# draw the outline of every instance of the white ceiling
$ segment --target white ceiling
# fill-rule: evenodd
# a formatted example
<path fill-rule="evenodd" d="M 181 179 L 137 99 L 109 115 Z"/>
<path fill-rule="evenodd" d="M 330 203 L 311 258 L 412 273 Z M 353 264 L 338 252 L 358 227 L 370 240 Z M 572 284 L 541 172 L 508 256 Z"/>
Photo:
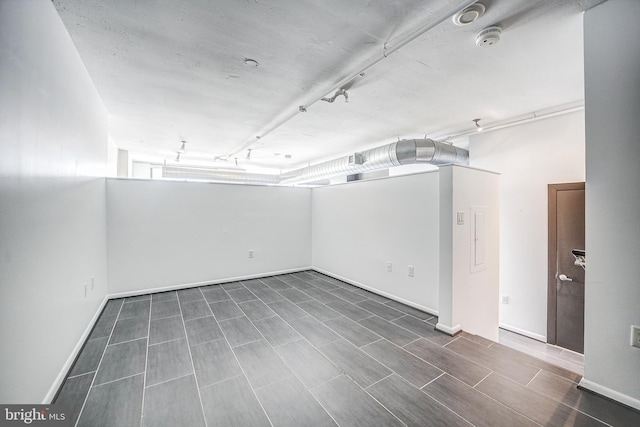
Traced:
<path fill-rule="evenodd" d="M 383 49 L 393 49 L 412 33 L 436 23 L 470 2 L 459 0 L 113 0 L 53 0 L 110 114 L 110 135 L 119 148 L 129 150 L 134 159 L 173 162 L 182 139 L 187 140 L 187 152 L 182 155 L 182 164 L 213 164 L 214 157 L 237 157 L 240 166 L 250 171 L 268 167 L 275 173 L 404 138 L 427 137 L 441 138 L 472 128 L 474 117 L 487 124 L 583 100 L 582 10 L 595 0 L 479 0 L 488 8 L 484 16 L 468 26 L 455 26 L 449 18 L 385 58 Z M 474 35 L 484 27 L 498 24 L 503 30 L 501 42 L 488 48 L 475 47 Z M 332 104 L 317 99 L 332 95 L 340 82 L 356 75 L 376 59 L 382 59 L 355 79 L 348 92 L 348 104 L 341 95 Z M 246 57 L 259 62 L 259 67 L 244 64 Z M 299 112 L 299 105 L 307 106 L 307 112 Z M 248 147 L 252 150 L 250 160 L 246 159 Z"/>

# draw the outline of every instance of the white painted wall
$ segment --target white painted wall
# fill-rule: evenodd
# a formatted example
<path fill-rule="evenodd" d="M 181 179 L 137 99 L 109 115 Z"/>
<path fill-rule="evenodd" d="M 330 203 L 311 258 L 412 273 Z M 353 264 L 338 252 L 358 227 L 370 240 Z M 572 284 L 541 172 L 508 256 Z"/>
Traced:
<path fill-rule="evenodd" d="M 104 175 L 107 155 L 107 115 L 99 97 L 52 3 L 44 1 L 0 1 L 0 144 L 2 151 L 0 158 L 0 344 L 0 403 L 39 403 L 48 400 L 69 363 L 73 350 L 81 339 L 107 292 L 106 261 L 106 215 L 104 179 L 87 177 Z M 96 287 L 85 298 L 84 283 L 89 283 L 93 275 Z"/>
<path fill-rule="evenodd" d="M 449 333 L 455 333 L 461 330 L 496 341 L 498 340 L 498 294 L 499 280 L 500 176 L 495 173 L 462 166 L 440 166 L 440 315 L 437 328 Z M 483 224 L 477 226 L 481 233 L 474 232 L 474 215 L 479 212 L 484 219 Z M 476 264 L 473 249 L 483 254 L 484 262 Z M 459 211 L 464 217 L 462 225 L 458 223 L 457 218 Z"/>
<path fill-rule="evenodd" d="M 587 161 L 586 204 L 586 263 L 585 375 L 581 385 L 640 409 L 640 348 L 630 347 L 630 325 L 640 325 L 640 207 L 640 26 L 640 2 L 633 0 L 611 0 L 585 12 L 586 157 Z"/>
<path fill-rule="evenodd" d="M 585 156 L 584 111 L 569 114 L 490 132 L 475 134 L 470 139 L 470 162 L 472 166 L 495 171 L 501 173 L 500 244 L 500 294 L 509 296 L 509 305 L 500 304 L 500 322 L 503 327 L 541 340 L 546 341 L 548 224 L 547 185 L 551 183 L 576 182 L 585 180 Z"/>
<path fill-rule="evenodd" d="M 163 287 L 185 285 L 311 267 L 311 215 L 311 190 L 306 188 L 274 187 L 183 182 L 107 179 L 109 292 L 113 294 L 129 292 L 139 292 Z M 254 259 L 249 259 L 248 250 L 254 250 Z"/>
<path fill-rule="evenodd" d="M 314 267 L 358 285 L 392 297 L 436 314 L 438 307 L 438 262 L 439 256 L 438 227 L 438 173 L 423 173 L 368 181 L 360 181 L 312 190 L 312 250 Z M 408 264 L 415 267 L 415 277 L 408 277 Z M 386 262 L 392 262 L 393 272 L 387 272 Z"/>

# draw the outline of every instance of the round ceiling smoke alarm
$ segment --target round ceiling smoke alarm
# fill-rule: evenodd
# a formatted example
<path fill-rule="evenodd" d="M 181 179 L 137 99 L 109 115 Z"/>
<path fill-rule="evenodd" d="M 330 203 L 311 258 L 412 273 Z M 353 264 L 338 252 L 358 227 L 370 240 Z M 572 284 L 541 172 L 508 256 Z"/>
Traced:
<path fill-rule="evenodd" d="M 485 6 L 480 3 L 475 3 L 462 10 L 455 14 L 452 18 L 454 24 L 460 26 L 469 24 L 476 21 L 478 19 L 485 13 Z"/>
<path fill-rule="evenodd" d="M 501 27 L 497 26 L 491 26 L 482 30 L 475 36 L 475 40 L 478 47 L 486 47 L 491 46 L 497 44 L 500 40 L 502 31 Z"/>

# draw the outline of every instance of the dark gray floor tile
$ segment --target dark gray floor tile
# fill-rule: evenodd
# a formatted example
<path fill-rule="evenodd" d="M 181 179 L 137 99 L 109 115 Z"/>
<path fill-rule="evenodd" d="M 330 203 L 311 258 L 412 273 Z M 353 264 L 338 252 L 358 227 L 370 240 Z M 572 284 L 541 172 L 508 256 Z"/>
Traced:
<path fill-rule="evenodd" d="M 141 374 L 117 381 L 91 388 L 84 408 L 77 424 L 78 427 L 136 427 L 140 425 L 142 413 L 142 400 L 145 375 Z"/>
<path fill-rule="evenodd" d="M 90 373 L 66 379 L 56 399 L 53 403 L 65 414 L 65 419 L 69 421 L 69 425 L 73 426 L 77 420 L 91 385 L 95 373 Z"/>
<path fill-rule="evenodd" d="M 373 292 L 371 292 L 361 288 L 353 287 L 352 291 L 366 297 L 371 300 L 385 304 L 392 300 L 390 300 L 390 299 L 377 294 Z"/>
<path fill-rule="evenodd" d="M 191 320 L 204 317 L 211 316 L 212 312 L 208 305 L 204 299 L 199 300 L 186 302 L 181 304 L 182 315 L 185 321 Z"/>
<path fill-rule="evenodd" d="M 204 388 L 200 391 L 206 420 L 208 426 L 233 426 L 270 427 L 271 424 L 247 381 L 243 376 L 239 376 Z"/>
<path fill-rule="evenodd" d="M 316 319 L 310 316 L 287 321 L 296 331 L 314 345 L 318 346 L 341 339 L 341 337 Z"/>
<path fill-rule="evenodd" d="M 398 376 L 394 374 L 371 386 L 367 390 L 371 395 L 409 427 L 448 427 L 452 426 L 471 427 L 471 424 L 432 398 Z"/>
<path fill-rule="evenodd" d="M 327 304 L 327 306 L 356 322 L 361 320 L 372 316 L 373 314 L 355 305 L 345 301 L 335 301 Z"/>
<path fill-rule="evenodd" d="M 156 344 L 177 339 L 185 338 L 185 332 L 182 317 L 179 315 L 151 321 L 150 329 L 149 344 L 150 345 Z"/>
<path fill-rule="evenodd" d="M 154 303 L 173 300 L 177 300 L 177 293 L 174 291 L 168 291 L 166 292 L 161 292 L 152 294 L 152 303 Z"/>
<path fill-rule="evenodd" d="M 288 366 L 297 376 L 307 388 L 310 388 L 323 383 L 343 373 L 320 352 L 305 340 L 300 340 L 280 346 L 275 349 Z"/>
<path fill-rule="evenodd" d="M 375 316 L 357 322 L 363 326 L 371 330 L 386 339 L 399 346 L 405 345 L 419 338 L 419 337 L 411 332 L 379 317 Z"/>
<path fill-rule="evenodd" d="M 438 316 L 435 316 L 431 318 L 426 320 L 426 322 L 431 324 L 435 326 L 434 327 L 437 325 L 438 321 Z"/>
<path fill-rule="evenodd" d="M 367 298 L 363 296 L 350 291 L 346 289 L 340 287 L 336 287 L 335 289 L 328 291 L 331 293 L 346 301 L 351 303 L 355 303 L 363 301 L 367 299 Z"/>
<path fill-rule="evenodd" d="M 149 318 L 138 317 L 136 318 L 131 318 L 117 321 L 113 330 L 109 344 L 115 344 L 140 338 L 147 337 L 149 326 Z"/>
<path fill-rule="evenodd" d="M 227 300 L 231 300 L 231 298 L 223 288 L 218 286 L 213 287 L 201 288 L 201 291 L 205 299 L 209 304 Z"/>
<path fill-rule="evenodd" d="M 300 291 L 318 290 L 316 289 L 319 289 L 315 286 L 300 279 L 296 278 L 292 278 L 287 282 L 290 287 L 291 288 Z"/>
<path fill-rule="evenodd" d="M 279 301 L 272 303 L 268 304 L 270 308 L 286 321 L 299 318 L 304 317 L 309 314 L 290 301 L 285 299 L 286 300 Z"/>
<path fill-rule="evenodd" d="M 542 370 L 527 387 L 555 400 L 592 416 L 609 424 L 616 426 L 635 426 L 640 425 L 640 413 L 597 395 L 581 389 L 577 388 L 575 383 L 569 380 Z"/>
<path fill-rule="evenodd" d="M 105 337 L 109 337 L 111 334 L 117 318 L 117 315 L 106 316 L 105 317 L 103 313 L 99 318 L 94 327 L 88 339 L 92 339 Z"/>
<path fill-rule="evenodd" d="M 490 347 L 491 345 L 497 343 L 481 336 L 477 335 L 471 334 L 465 331 L 461 331 L 459 335 L 459 336 L 482 345 L 486 347 Z"/>
<path fill-rule="evenodd" d="M 228 291 L 240 289 L 246 289 L 241 282 L 232 282 L 230 283 L 225 283 L 221 285 L 220 286 L 226 291 Z"/>
<path fill-rule="evenodd" d="M 217 340 L 191 347 L 191 352 L 195 369 L 198 385 L 200 388 L 243 374 L 232 350 L 224 339 Z"/>
<path fill-rule="evenodd" d="M 151 320 L 155 320 L 168 317 L 179 315 L 181 314 L 179 305 L 177 299 L 176 300 L 172 300 L 157 302 L 153 302 L 151 306 Z"/>
<path fill-rule="evenodd" d="M 302 339 L 303 338 L 283 320 L 278 316 L 274 316 L 253 322 L 256 328 L 258 329 L 271 345 L 275 347 L 281 345 L 294 341 Z"/>
<path fill-rule="evenodd" d="M 424 387 L 423 391 L 477 427 L 491 427 L 536 426 L 537 424 L 476 390 L 446 374 Z"/>
<path fill-rule="evenodd" d="M 405 315 L 404 313 L 394 309 L 384 304 L 374 301 L 368 299 L 364 301 L 357 303 L 356 305 L 372 313 L 377 315 L 382 318 L 390 321 L 396 319 Z"/>
<path fill-rule="evenodd" d="M 287 290 L 279 291 L 279 293 L 292 302 L 297 303 L 308 301 L 312 300 L 312 297 L 303 292 L 296 289 L 285 289 Z"/>
<path fill-rule="evenodd" d="M 306 301 L 308 302 L 299 303 L 298 306 L 317 319 L 322 322 L 339 317 L 342 317 L 342 315 L 320 302 L 316 301 Z"/>
<path fill-rule="evenodd" d="M 391 374 L 390 370 L 347 341 L 342 340 L 319 347 L 320 351 L 342 371 L 363 387 L 367 387 L 372 384 Z"/>
<path fill-rule="evenodd" d="M 307 295 L 309 295 L 318 301 L 325 304 L 331 302 L 342 300 L 337 296 L 328 292 L 318 289 L 313 289 L 304 291 Z"/>
<path fill-rule="evenodd" d="M 439 369 L 399 347 L 385 340 L 381 340 L 363 347 L 362 350 L 406 380 L 419 388 L 430 382 L 442 374 L 444 372 Z"/>
<path fill-rule="evenodd" d="M 202 293 L 198 287 L 193 287 L 195 288 L 184 289 L 177 291 L 177 294 L 181 304 L 188 302 L 197 300 L 204 299 Z"/>
<path fill-rule="evenodd" d="M 189 343 L 192 346 L 219 339 L 224 337 L 224 336 L 218 324 L 215 320 L 213 316 L 210 316 L 185 322 L 185 326 Z"/>
<path fill-rule="evenodd" d="M 537 374 L 540 369 L 520 362 L 509 357 L 509 355 L 501 353 L 477 343 L 470 341 L 465 338 L 459 338 L 446 345 L 446 348 L 462 356 L 467 358 L 480 365 L 504 375 L 522 384 L 526 385 Z"/>
<path fill-rule="evenodd" d="M 409 315 L 405 315 L 392 321 L 393 323 L 406 329 L 422 337 L 440 337 L 446 334 L 436 331 L 434 326 L 414 317 Z"/>
<path fill-rule="evenodd" d="M 250 279 L 248 280 L 242 280 L 241 283 L 244 287 L 252 291 L 258 288 L 265 287 L 267 286 L 258 279 Z"/>
<path fill-rule="evenodd" d="M 244 313 L 237 305 L 233 300 L 227 300 L 209 304 L 211 310 L 218 321 L 221 321 L 233 318 L 244 316 Z"/>
<path fill-rule="evenodd" d="M 274 290 L 269 288 L 264 284 L 263 287 L 258 289 L 250 289 L 260 300 L 266 304 L 273 303 L 271 302 L 281 301 L 285 299 L 281 294 Z"/>
<path fill-rule="evenodd" d="M 95 378 L 95 384 L 97 385 L 123 378 L 144 372 L 145 366 L 147 343 L 147 339 L 138 339 L 140 340 L 131 341 L 119 344 L 107 346 Z"/>
<path fill-rule="evenodd" d="M 278 278 L 274 277 L 269 277 L 271 278 L 264 278 L 260 280 L 267 285 L 267 286 L 273 290 L 278 291 L 288 289 L 292 287 Z"/>
<path fill-rule="evenodd" d="M 245 344 L 262 339 L 262 336 L 250 321 L 245 316 L 237 318 L 226 320 L 219 323 L 227 339 L 232 347 Z"/>
<path fill-rule="evenodd" d="M 276 313 L 267 306 L 266 304 L 259 300 L 255 300 L 237 304 L 240 308 L 251 321 L 255 321 L 270 317 L 276 316 Z"/>
<path fill-rule="evenodd" d="M 193 370 L 188 345 L 186 339 L 182 339 L 149 346 L 148 351 L 146 385 L 149 386 L 180 377 L 181 377 L 193 372 Z"/>
<path fill-rule="evenodd" d="M 335 319 L 329 320 L 324 322 L 327 326 L 358 347 L 362 347 L 364 345 L 369 344 L 382 338 L 381 337 L 368 329 L 353 321 L 345 317 L 340 317 Z"/>
<path fill-rule="evenodd" d="M 385 427 L 392 426 L 402 426 L 403 424 L 357 385 L 345 376 L 343 375 L 328 382 L 318 386 L 310 390 L 323 407 L 329 412 L 339 425 L 350 426 L 368 426 L 372 427 L 377 426 Z"/>
<path fill-rule="evenodd" d="M 121 309 L 122 305 L 124 301 L 123 299 L 112 299 L 107 302 L 107 303 L 101 314 L 101 316 L 106 316 L 104 317 L 113 316 L 117 316 L 119 313 Z"/>
<path fill-rule="evenodd" d="M 143 426 L 152 427 L 164 427 L 187 426 L 192 427 L 205 426 L 204 416 L 199 397 L 194 377 L 190 375 L 146 388 L 144 398 Z"/>
<path fill-rule="evenodd" d="M 386 303 L 387 307 L 388 306 L 405 313 L 413 316 L 421 320 L 425 320 L 429 319 L 433 317 L 433 315 L 417 309 L 406 305 L 396 301 L 391 300 Z"/>
<path fill-rule="evenodd" d="M 481 380 L 487 376 L 491 371 L 485 367 L 479 365 L 462 356 L 423 338 L 404 347 L 404 349 L 435 366 L 443 371 L 473 387 Z"/>
<path fill-rule="evenodd" d="M 230 297 L 237 303 L 245 302 L 257 299 L 257 298 L 252 292 L 247 289 L 243 287 L 242 289 L 236 289 L 227 291 Z"/>
<path fill-rule="evenodd" d="M 122 306 L 118 319 L 119 320 L 141 317 L 144 318 L 149 318 L 150 300 L 145 300 L 143 301 L 125 302 Z"/>
<path fill-rule="evenodd" d="M 331 291 L 335 289 L 343 289 L 338 286 L 332 283 L 319 278 L 315 278 L 307 280 L 307 283 L 309 283 L 313 285 L 319 289 L 325 291 Z"/>
<path fill-rule="evenodd" d="M 273 383 L 293 375 L 292 371 L 288 368 L 272 347 L 266 341 L 262 340 L 236 347 L 233 349 L 243 370 L 249 381 L 254 389 Z"/>
<path fill-rule="evenodd" d="M 125 298 L 125 302 L 132 302 L 146 300 L 150 300 L 151 298 L 151 294 L 143 294 L 145 295 L 141 295 L 130 297 Z"/>
<path fill-rule="evenodd" d="M 604 426 L 605 424 L 598 421 L 550 398 L 528 388 L 494 372 L 477 385 L 476 389 L 484 393 L 505 405 L 542 425 L 557 426 Z"/>
<path fill-rule="evenodd" d="M 108 338 L 104 337 L 105 338 L 100 338 L 88 340 L 81 351 L 71 371 L 70 376 L 76 376 L 96 371 L 101 358 L 107 344 Z"/>
<path fill-rule="evenodd" d="M 274 426 L 296 427 L 303 426 L 336 426 L 336 424 L 328 414 L 305 388 L 296 378 L 292 377 L 256 390 L 257 395 L 270 419 Z"/>

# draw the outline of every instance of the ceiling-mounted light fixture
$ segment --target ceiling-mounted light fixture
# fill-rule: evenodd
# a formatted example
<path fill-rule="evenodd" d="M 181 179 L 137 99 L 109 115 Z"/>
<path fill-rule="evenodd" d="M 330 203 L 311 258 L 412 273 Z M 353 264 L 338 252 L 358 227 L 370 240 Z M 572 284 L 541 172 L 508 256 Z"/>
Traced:
<path fill-rule="evenodd" d="M 247 154 L 245 158 L 246 160 L 250 160 L 251 158 L 251 153 L 252 149 L 248 148 L 250 149 L 247 149 Z"/>
<path fill-rule="evenodd" d="M 479 121 L 482 119 L 473 119 L 473 121 L 475 124 L 476 128 L 478 132 L 482 131 L 483 129 L 482 125 L 479 124 Z"/>
<path fill-rule="evenodd" d="M 455 14 L 452 18 L 454 24 L 460 26 L 469 24 L 474 22 L 478 19 L 484 14 L 486 9 L 484 5 L 480 3 L 475 3 L 462 10 Z"/>
<path fill-rule="evenodd" d="M 182 144 L 179 150 L 177 151 L 180 153 L 184 153 L 186 150 L 186 141 L 184 140 L 181 141 Z"/>
<path fill-rule="evenodd" d="M 180 162 L 181 152 L 177 152 L 177 155 L 175 159 L 176 162 Z"/>

